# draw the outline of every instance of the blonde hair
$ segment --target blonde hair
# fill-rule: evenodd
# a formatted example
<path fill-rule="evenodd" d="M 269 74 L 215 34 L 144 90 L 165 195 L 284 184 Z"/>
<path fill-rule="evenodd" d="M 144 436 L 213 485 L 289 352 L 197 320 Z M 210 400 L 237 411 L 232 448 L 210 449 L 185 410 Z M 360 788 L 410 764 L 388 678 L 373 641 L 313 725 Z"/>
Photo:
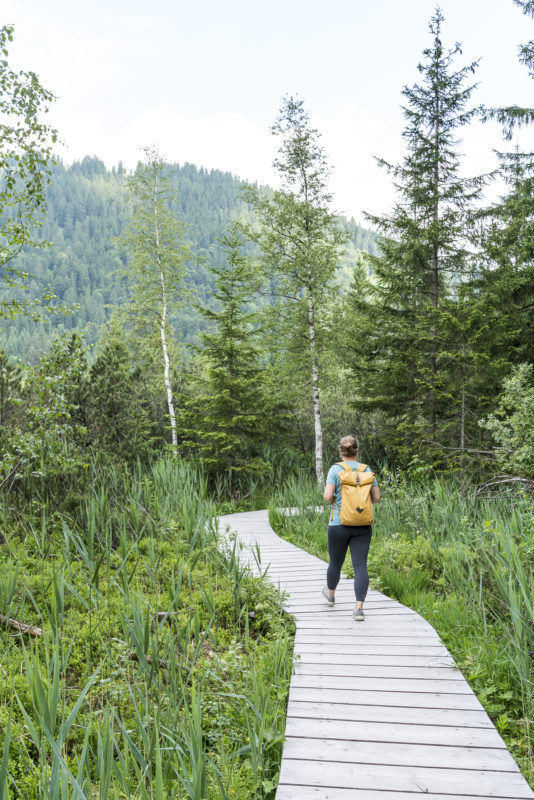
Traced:
<path fill-rule="evenodd" d="M 339 452 L 342 457 L 352 457 L 357 455 L 359 445 L 357 437 L 354 435 L 348 435 L 341 437 L 339 444 Z"/>

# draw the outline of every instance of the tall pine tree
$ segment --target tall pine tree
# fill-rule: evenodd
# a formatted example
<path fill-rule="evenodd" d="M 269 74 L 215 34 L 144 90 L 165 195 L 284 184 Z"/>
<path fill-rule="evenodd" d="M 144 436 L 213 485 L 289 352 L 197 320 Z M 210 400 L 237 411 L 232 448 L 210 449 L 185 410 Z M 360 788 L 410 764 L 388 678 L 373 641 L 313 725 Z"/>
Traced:
<path fill-rule="evenodd" d="M 182 450 L 194 452 L 212 474 L 233 474 L 235 478 L 244 470 L 251 472 L 264 469 L 261 453 L 266 433 L 272 423 L 271 415 L 266 411 L 261 378 L 261 369 L 254 325 L 255 314 L 248 309 L 257 282 L 249 258 L 242 254 L 243 241 L 238 224 L 234 223 L 221 241 L 227 261 L 210 269 L 215 279 L 214 298 L 217 308 L 199 308 L 208 323 L 208 329 L 201 334 L 202 347 L 200 348 L 201 374 L 193 384 L 191 395 L 185 398 L 177 420 Z"/>
<path fill-rule="evenodd" d="M 481 342 L 481 352 L 494 367 L 486 387 L 495 399 L 506 376 L 515 363 L 534 362 L 534 152 L 499 152 L 500 170 L 509 190 L 498 202 L 483 212 L 480 240 L 484 255 L 479 275 L 473 285 L 473 294 L 484 309 L 488 323 L 487 335 Z M 485 110 L 486 118 L 498 120 L 502 124 L 504 137 L 509 140 L 517 127 L 533 125 L 534 119 L 534 108 L 512 105 L 504 108 Z M 534 80 L 534 39 L 520 46 L 519 59 Z M 534 3 L 529 0 L 513 0 L 527 16 L 534 19 Z"/>
<path fill-rule="evenodd" d="M 433 453 L 438 462 L 442 446 L 459 445 L 462 438 L 462 393 L 451 385 L 451 363 L 456 370 L 463 356 L 463 341 L 451 337 L 451 322 L 461 326 L 461 315 L 456 319 L 458 285 L 472 273 L 472 257 L 466 245 L 472 203 L 479 198 L 484 179 L 461 178 L 457 131 L 470 122 L 478 109 L 468 107 L 475 86 L 468 82 L 476 68 L 476 62 L 455 70 L 452 63 L 461 52 L 460 44 L 448 49 L 441 42 L 443 15 L 438 8 L 428 23 L 433 45 L 424 50 L 422 63 L 418 65 L 421 82 L 403 89 L 406 126 L 403 132 L 407 153 L 401 164 L 394 165 L 382 160 L 378 161 L 393 177 L 398 199 L 390 215 L 368 217 L 381 233 L 379 255 L 371 257 L 374 278 L 365 284 L 359 278 L 351 293 L 347 323 L 352 333 L 347 348 L 358 390 L 360 408 L 383 410 L 387 423 L 386 437 L 408 461 L 422 448 Z"/>

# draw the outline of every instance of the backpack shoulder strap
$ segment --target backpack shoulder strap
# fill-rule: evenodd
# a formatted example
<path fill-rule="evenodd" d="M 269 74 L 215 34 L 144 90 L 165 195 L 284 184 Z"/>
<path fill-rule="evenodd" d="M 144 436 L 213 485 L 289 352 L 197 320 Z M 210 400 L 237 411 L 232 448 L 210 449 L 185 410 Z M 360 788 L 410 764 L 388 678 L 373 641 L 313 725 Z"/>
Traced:
<path fill-rule="evenodd" d="M 365 472 L 367 468 L 368 465 L 366 464 L 360 463 L 356 469 L 360 472 Z"/>
<path fill-rule="evenodd" d="M 343 470 L 348 471 L 352 471 L 352 467 L 351 467 L 344 462 L 337 462 L 337 465 L 341 466 Z"/>

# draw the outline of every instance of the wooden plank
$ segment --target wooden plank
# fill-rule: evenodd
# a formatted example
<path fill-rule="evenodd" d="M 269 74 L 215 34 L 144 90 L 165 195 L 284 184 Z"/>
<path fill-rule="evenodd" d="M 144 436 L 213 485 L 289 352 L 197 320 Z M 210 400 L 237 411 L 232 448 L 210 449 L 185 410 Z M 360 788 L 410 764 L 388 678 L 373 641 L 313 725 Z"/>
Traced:
<path fill-rule="evenodd" d="M 408 655 L 393 652 L 389 654 L 381 653 L 366 654 L 361 652 L 361 648 L 354 646 L 344 647 L 342 652 L 335 648 L 319 647 L 312 645 L 301 645 L 295 648 L 295 654 L 302 663 L 323 663 L 356 664 L 363 666 L 372 666 L 427 667 L 442 667 L 455 666 L 453 659 L 448 653 L 425 655 L 418 652 Z M 350 647 L 350 652 L 347 652 L 347 647 Z"/>
<path fill-rule="evenodd" d="M 362 679 L 375 679 L 416 680 L 420 682 L 423 690 L 428 682 L 445 681 L 449 684 L 467 683 L 456 666 L 427 668 L 414 667 L 410 666 L 406 667 L 381 665 L 368 666 L 351 663 L 340 664 L 334 663 L 332 657 L 329 662 L 316 662 L 301 658 L 295 661 L 295 673 L 302 675 L 337 676 Z"/>
<path fill-rule="evenodd" d="M 293 615 L 303 621 L 315 619 L 316 616 L 325 614 L 329 615 L 330 620 L 341 621 L 352 621 L 352 616 L 354 608 L 354 601 L 335 607 L 330 606 L 325 602 L 315 601 L 314 605 L 310 604 L 305 606 L 301 604 L 295 604 L 292 600 L 290 596 L 286 597 L 286 603 L 292 610 Z M 411 610 L 400 607 L 392 607 L 388 608 L 376 607 L 364 607 L 365 618 L 368 622 L 371 619 L 388 617 L 397 620 L 397 618 L 410 616 L 413 619 Z"/>
<path fill-rule="evenodd" d="M 354 591 L 345 597 L 336 596 L 336 600 L 334 606 L 330 606 L 322 593 L 322 585 L 317 585 L 313 587 L 305 587 L 306 590 L 297 595 L 291 587 L 291 601 L 297 606 L 314 605 L 314 610 L 321 606 L 327 605 L 335 610 L 354 607 L 355 599 Z M 386 610 L 395 609 L 400 609 L 413 614 L 413 610 L 407 608 L 401 604 L 393 600 L 389 601 L 376 599 L 371 599 L 364 602 L 364 611 L 382 609 Z"/>
<path fill-rule="evenodd" d="M 322 594 L 322 589 L 325 585 L 325 579 L 311 586 L 295 586 L 292 590 L 291 599 L 296 603 L 305 604 L 310 598 L 313 602 L 322 604 L 326 603 L 326 599 Z M 405 609 L 414 613 L 413 611 L 395 600 L 386 598 L 367 597 L 364 603 L 364 608 L 387 608 L 396 607 Z M 341 593 L 336 592 L 335 599 L 335 609 L 345 604 L 350 603 L 354 604 L 355 600 L 354 588 L 351 586 L 349 591 Z"/>
<path fill-rule="evenodd" d="M 344 612 L 345 617 L 350 617 L 355 606 L 354 601 L 341 604 L 337 604 L 333 607 L 329 605 L 324 601 L 319 600 L 306 603 L 295 603 L 290 596 L 286 602 L 291 608 L 295 616 L 304 620 L 310 617 L 314 617 L 318 614 L 322 614 L 326 613 L 332 615 Z M 364 611 L 366 619 L 378 617 L 388 617 L 413 616 L 413 612 L 401 606 L 392 606 L 388 607 L 374 606 L 365 606 Z"/>
<path fill-rule="evenodd" d="M 329 613 L 333 619 L 336 615 L 345 620 L 350 618 L 355 606 L 354 598 L 342 603 L 338 603 L 334 606 L 329 605 L 322 597 L 319 599 L 310 594 L 302 601 L 296 601 L 291 594 L 291 588 L 289 587 L 285 590 L 285 602 L 293 609 L 294 613 L 304 620 L 308 618 L 314 618 L 316 614 Z M 395 617 L 406 615 L 413 615 L 412 611 L 400 605 L 394 605 L 392 604 L 388 606 L 377 603 L 363 605 L 366 618 L 382 616 L 388 616 Z"/>
<path fill-rule="evenodd" d="M 291 586 L 291 600 L 296 604 L 300 604 L 313 603 L 322 605 L 326 604 L 326 600 L 322 594 L 322 589 L 325 584 L 325 581 L 310 585 L 305 584 L 297 586 Z M 394 600 L 389 600 L 377 598 L 366 599 L 364 606 L 365 609 L 374 608 L 402 608 L 415 613 L 410 609 L 406 609 L 406 607 Z M 336 594 L 335 608 L 343 607 L 346 604 L 354 605 L 355 599 L 354 591 L 351 589 L 350 593 L 348 592 L 341 596 Z"/>
<path fill-rule="evenodd" d="M 416 793 L 420 795 L 420 789 L 415 792 L 400 792 L 396 790 L 389 791 L 381 789 L 379 797 L 375 790 L 358 790 L 357 796 L 353 789 L 349 789 L 326 787 L 317 787 L 290 785 L 278 785 L 276 800 L 415 800 Z M 424 795 L 430 800 L 472 800 L 476 796 L 453 793 L 440 794 L 433 793 Z M 491 795 L 492 800 L 509 800 L 501 796 Z"/>
<path fill-rule="evenodd" d="M 323 608 L 328 612 L 328 618 L 322 618 L 316 613 L 302 615 L 299 627 L 304 631 L 308 629 L 316 630 L 323 627 L 333 630 L 350 630 L 357 629 L 365 632 L 366 626 L 376 630 L 387 625 L 391 627 L 400 625 L 411 630 L 418 629 L 426 632 L 436 637 L 437 635 L 432 627 L 412 611 L 399 620 L 395 614 L 390 614 L 391 619 L 387 620 L 388 615 L 380 614 L 371 608 L 364 608 L 366 619 L 363 623 L 359 623 L 355 626 L 352 617 L 352 608 L 345 610 L 338 610 L 325 604 Z"/>
<path fill-rule="evenodd" d="M 325 584 L 325 580 L 321 583 L 315 583 L 312 587 L 305 584 L 296 584 L 292 589 L 292 596 L 297 602 L 309 596 L 316 597 L 323 600 L 321 592 L 322 588 Z M 378 605 L 384 606 L 394 605 L 404 607 L 401 603 L 391 598 L 370 596 L 368 593 L 365 603 L 365 607 Z M 350 586 L 345 588 L 341 592 L 338 587 L 335 597 L 337 605 L 344 602 L 354 602 L 354 588 L 352 582 Z"/>
<path fill-rule="evenodd" d="M 304 604 L 307 602 L 317 602 L 322 604 L 326 604 L 326 600 L 322 594 L 322 587 L 326 584 L 320 584 L 315 583 L 311 585 L 290 586 L 292 602 Z M 364 610 L 387 608 L 407 608 L 394 600 L 387 600 L 379 598 L 367 598 L 364 604 Z M 350 593 L 346 593 L 342 596 L 336 595 L 336 602 L 334 608 L 343 607 L 344 603 L 354 605 L 355 599 L 354 591 L 351 589 Z M 414 613 L 411 609 L 405 609 L 410 611 Z"/>
<path fill-rule="evenodd" d="M 378 634 L 368 635 L 369 627 L 355 638 L 353 630 L 344 634 L 325 631 L 318 632 L 310 631 L 303 633 L 297 629 L 295 639 L 296 644 L 309 644 L 319 646 L 330 646 L 337 647 L 339 652 L 346 647 L 362 648 L 363 653 L 367 647 L 376 648 L 376 653 L 380 652 L 380 648 L 404 648 L 404 652 L 412 652 L 423 647 L 441 652 L 444 646 L 436 636 L 421 635 L 386 636 Z"/>
<path fill-rule="evenodd" d="M 348 677 L 418 679 L 422 681 L 431 680 L 451 680 L 464 683 L 465 681 L 460 671 L 454 665 L 422 667 L 409 664 L 404 666 L 396 665 L 372 664 L 368 665 L 351 662 L 337 663 L 334 656 L 330 655 L 318 660 L 315 656 L 312 661 L 307 657 L 302 656 L 295 662 L 298 667 L 297 674 L 344 675 Z"/>
<path fill-rule="evenodd" d="M 388 636 L 381 635 L 369 636 L 359 636 L 351 631 L 344 634 L 337 634 L 326 631 L 316 634 L 312 633 L 308 635 L 299 634 L 297 629 L 295 647 L 297 652 L 301 644 L 307 644 L 312 645 L 319 649 L 321 647 L 335 648 L 339 652 L 351 652 L 351 648 L 366 653 L 371 647 L 373 653 L 402 652 L 408 653 L 425 652 L 432 650 L 436 653 L 441 653 L 442 644 L 434 638 L 417 636 L 404 636 L 390 637 L 395 639 L 391 643 Z"/>
<path fill-rule="evenodd" d="M 338 609 L 325 603 L 320 605 L 311 613 L 299 614 L 298 610 L 295 613 L 301 616 L 301 625 L 303 632 L 307 629 L 316 629 L 322 626 L 332 630 L 341 629 L 354 629 L 352 615 L 353 605 L 345 609 Z M 394 608 L 390 612 L 383 609 L 376 609 L 371 606 L 364 606 L 365 618 L 362 624 L 356 625 L 357 629 L 364 631 L 366 627 L 372 627 L 375 631 L 379 626 L 390 625 L 402 625 L 411 629 L 416 628 L 423 630 L 437 637 L 435 630 L 417 614 L 409 609 L 402 619 L 398 619 Z M 326 610 L 328 614 L 328 619 L 318 618 L 318 609 Z M 391 618 L 389 622 L 387 616 Z"/>
<path fill-rule="evenodd" d="M 522 800 L 534 796 L 520 773 L 472 770 L 438 769 L 397 765 L 391 766 L 385 764 L 375 765 L 360 763 L 345 763 L 284 758 L 282 764 L 279 783 L 292 785 L 374 790 L 378 800 L 382 791 L 399 791 L 428 794 L 430 800 L 433 793 L 449 794 L 456 792 L 474 797 L 487 799 L 493 797 Z M 359 800 L 359 795 L 355 794 L 355 800 Z"/>
<path fill-rule="evenodd" d="M 290 579 L 301 574 L 319 576 L 324 583 L 326 579 L 326 565 L 319 561 L 312 564 L 293 563 L 288 556 L 279 561 L 270 559 L 262 559 L 259 563 L 263 569 L 268 569 L 271 575 L 286 577 Z"/>
<path fill-rule="evenodd" d="M 389 767 L 419 767 L 447 770 L 453 769 L 464 770 L 497 771 L 512 774 L 519 772 L 517 766 L 506 748 L 475 748 L 463 746 L 427 744 L 421 742 L 411 743 L 388 741 L 368 741 L 333 738 L 294 737 L 289 734 L 284 743 L 284 758 L 332 762 L 343 764 L 385 765 Z"/>
<path fill-rule="evenodd" d="M 411 717 L 410 712 L 405 712 L 403 722 L 372 722 L 349 719 L 334 719 L 332 709 L 329 710 L 329 715 L 315 720 L 312 734 L 310 730 L 310 716 L 298 716 L 293 704 L 288 710 L 286 732 L 286 737 L 332 739 L 363 743 L 388 743 L 419 744 L 457 748 L 490 748 L 507 751 L 503 741 L 495 729 L 491 727 L 481 728 L 465 728 L 460 726 L 432 724 L 415 724 L 410 721 Z"/>
<path fill-rule="evenodd" d="M 328 681 L 323 682 L 324 685 L 316 685 L 320 682 L 316 679 L 311 686 L 306 676 L 292 676 L 290 694 L 291 699 L 315 702 L 340 702 L 391 707 L 402 707 L 406 709 L 447 709 L 484 711 L 482 707 L 474 694 L 465 694 L 436 692 L 426 693 L 405 691 L 401 692 L 373 690 L 350 689 L 345 687 L 339 688 L 329 685 Z"/>
<path fill-rule="evenodd" d="M 354 595 L 346 600 L 338 602 L 333 605 L 328 604 L 321 591 L 308 591 L 307 595 L 296 598 L 291 594 L 292 590 L 290 586 L 286 590 L 289 602 L 294 606 L 295 610 L 304 621 L 308 618 L 312 622 L 315 615 L 325 610 L 331 615 L 330 620 L 346 624 L 347 620 L 351 618 L 355 603 Z M 414 619 L 421 620 L 424 626 L 426 622 L 411 610 L 393 601 L 389 604 L 375 600 L 370 602 L 365 602 L 363 607 L 366 617 L 370 616 L 385 615 L 397 616 L 399 612 L 410 616 Z"/>
<path fill-rule="evenodd" d="M 264 547 L 260 546 L 260 552 L 259 556 L 262 564 L 272 564 L 275 566 L 286 566 L 291 567 L 308 566 L 319 566 L 326 570 L 327 565 L 323 560 L 316 558 L 303 559 L 301 553 L 290 551 L 281 551 L 277 548 L 270 553 L 266 552 Z M 257 553 L 253 551 L 250 554 L 250 559 L 256 562 Z M 245 553 L 249 556 L 248 549 Z"/>
<path fill-rule="evenodd" d="M 443 694 L 463 696 L 473 696 L 473 691 L 465 681 L 459 680 L 435 679 L 429 678 L 424 680 L 419 678 L 415 679 L 404 677 L 389 678 L 383 677 L 367 677 L 351 676 L 335 674 L 331 675 L 310 670 L 305 666 L 301 667 L 297 662 L 294 666 L 295 671 L 293 677 L 295 681 L 294 685 L 322 688 L 337 688 L 342 677 L 344 687 L 348 690 L 403 693 L 422 694 Z"/>
<path fill-rule="evenodd" d="M 439 723 L 441 727 L 459 727 L 463 730 L 474 729 L 486 729 L 495 734 L 495 728 L 484 710 L 479 707 L 475 710 L 450 709 L 439 708 L 439 717 L 434 708 L 409 708 L 398 706 L 364 704 L 364 697 L 359 697 L 360 702 L 346 701 L 344 693 L 325 690 L 311 696 L 324 698 L 324 702 L 317 700 L 307 701 L 293 698 L 293 696 L 308 691 L 304 689 L 293 691 L 289 700 L 287 712 L 288 717 L 305 717 L 309 719 L 348 720 L 358 722 L 398 723 L 429 726 L 434 726 Z"/>
<path fill-rule="evenodd" d="M 428 694 L 439 693 L 458 695 L 473 695 L 473 692 L 465 680 L 432 679 L 413 679 L 406 677 L 389 678 L 385 677 L 362 677 L 336 673 L 330 674 L 316 670 L 296 662 L 294 666 L 294 677 L 295 685 L 314 685 L 318 688 L 326 688 L 339 686 L 341 677 L 343 681 L 343 686 L 347 689 L 363 691 L 396 692 L 404 692 Z"/>
<path fill-rule="evenodd" d="M 371 620 L 369 615 L 364 622 L 355 622 L 352 617 L 352 613 L 345 612 L 343 617 L 340 613 L 337 617 L 332 614 L 328 616 L 318 615 L 312 618 L 308 617 L 298 618 L 299 627 L 303 632 L 309 630 L 333 634 L 369 635 L 367 629 L 372 628 L 372 632 L 395 635 L 421 635 L 426 633 L 434 639 L 436 635 L 417 619 L 410 616 L 399 617 L 395 619 L 380 616 Z"/>

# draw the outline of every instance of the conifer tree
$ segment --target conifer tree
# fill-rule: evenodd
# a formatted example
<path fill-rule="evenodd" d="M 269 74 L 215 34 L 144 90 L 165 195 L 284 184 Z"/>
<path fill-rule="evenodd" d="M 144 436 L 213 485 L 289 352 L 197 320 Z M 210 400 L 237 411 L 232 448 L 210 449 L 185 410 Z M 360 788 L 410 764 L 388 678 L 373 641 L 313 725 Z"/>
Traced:
<path fill-rule="evenodd" d="M 480 343 L 480 352 L 494 369 L 488 370 L 486 389 L 494 401 L 501 388 L 502 382 L 514 364 L 534 361 L 534 153 L 516 151 L 499 153 L 500 171 L 508 187 L 508 192 L 495 204 L 482 212 L 481 233 L 478 240 L 483 252 L 481 267 L 472 288 L 473 296 L 484 310 L 487 323 L 487 334 Z M 484 110 L 486 119 L 497 119 L 502 125 L 505 139 L 510 139 L 517 127 L 533 125 L 534 109 L 512 105 L 504 108 Z M 534 80 L 534 39 L 520 46 L 519 59 Z M 534 19 L 534 3 L 530 0 L 513 0 L 527 16 Z"/>
<path fill-rule="evenodd" d="M 485 108 L 484 113 L 485 120 L 490 119 L 496 120 L 502 125 L 504 137 L 510 141 L 515 130 L 523 126 L 528 126 L 534 123 L 534 108 L 515 105 L 498 108 Z M 530 77 L 534 79 L 534 39 L 519 46 L 519 60 L 528 70 Z M 526 16 L 534 20 L 534 0 L 512 0 Z M 528 153 L 523 156 L 528 161 L 532 161 L 532 153 Z"/>
<path fill-rule="evenodd" d="M 319 132 L 311 127 L 302 101 L 290 97 L 285 99 L 278 118 L 272 128 L 272 133 L 281 138 L 279 156 L 273 163 L 282 181 L 282 189 L 269 194 L 260 192 L 257 187 L 248 187 L 244 196 L 252 205 L 259 219 L 259 228 L 250 232 L 251 238 L 260 245 L 265 273 L 271 282 L 278 302 L 272 316 L 277 332 L 283 336 L 282 348 L 291 348 L 299 355 L 293 362 L 293 381 L 301 381 L 310 387 L 315 437 L 315 469 L 318 482 L 323 484 L 323 429 L 321 415 L 321 364 L 318 332 L 321 328 L 323 311 L 327 310 L 342 246 L 347 240 L 347 234 L 340 227 L 330 208 L 331 196 L 327 189 L 329 171 Z"/>
<path fill-rule="evenodd" d="M 172 452 L 177 453 L 176 419 L 171 376 L 172 368 L 168 341 L 170 332 L 169 314 L 171 309 L 183 306 L 187 296 L 185 280 L 186 274 L 186 263 L 193 258 L 190 246 L 186 240 L 184 226 L 171 211 L 169 206 L 171 199 L 170 186 L 163 161 L 155 149 L 145 148 L 146 159 L 137 169 L 129 181 L 129 187 L 134 206 L 134 212 L 122 240 L 126 247 L 131 259 L 125 273 L 130 282 L 131 296 L 128 309 L 135 328 L 145 335 L 158 331 L 161 344 L 163 380 L 171 429 Z"/>
<path fill-rule="evenodd" d="M 138 392 L 129 352 L 124 340 L 124 332 L 117 319 L 113 317 L 101 340 L 97 356 L 90 370 L 90 408 L 89 413 L 91 438 L 96 447 L 106 450 L 111 454 L 132 462 L 146 455 L 150 449 L 150 429 L 148 415 L 143 399 Z"/>
<path fill-rule="evenodd" d="M 483 224 L 478 238 L 484 253 L 480 270 L 471 287 L 472 296 L 483 310 L 486 322 L 486 335 L 480 343 L 480 351 L 493 366 L 491 381 L 487 381 L 487 391 L 492 393 L 494 399 L 498 393 L 503 379 L 514 364 L 534 361 L 534 162 L 531 169 L 520 153 L 514 162 L 513 154 L 502 154 L 503 174 L 511 190 L 498 203 L 483 212 Z"/>
<path fill-rule="evenodd" d="M 227 261 L 209 269 L 216 279 L 213 297 L 217 307 L 199 309 L 209 325 L 201 335 L 200 359 L 202 367 L 201 377 L 193 383 L 191 396 L 185 400 L 179 416 L 179 429 L 183 449 L 195 451 L 211 473 L 222 472 L 260 471 L 265 468 L 260 455 L 265 434 L 269 427 L 262 388 L 261 369 L 254 325 L 255 314 L 248 309 L 257 281 L 249 258 L 242 253 L 243 240 L 238 223 L 234 223 L 220 240 Z"/>
<path fill-rule="evenodd" d="M 461 391 L 451 391 L 450 365 L 461 360 L 462 344 L 450 339 L 451 321 L 455 316 L 457 286 L 471 275 L 473 260 L 466 245 L 472 204 L 480 195 L 483 178 L 464 180 L 460 174 L 457 133 L 459 128 L 469 123 L 478 109 L 467 107 L 475 86 L 467 82 L 475 70 L 477 61 L 454 71 L 453 62 L 461 50 L 459 44 L 448 50 L 441 41 L 443 16 L 438 8 L 428 23 L 433 45 L 423 51 L 424 59 L 418 66 L 421 82 L 403 89 L 406 126 L 403 132 L 407 153 L 402 163 L 393 165 L 381 159 L 379 163 L 393 176 L 398 198 L 391 214 L 380 217 L 367 215 L 381 233 L 379 255 L 371 257 L 373 280 L 365 286 L 357 285 L 352 291 L 347 322 L 352 328 L 351 358 L 353 375 L 359 385 L 360 408 L 384 410 L 389 421 L 389 441 L 409 459 L 422 446 L 434 447 L 461 441 Z"/>

